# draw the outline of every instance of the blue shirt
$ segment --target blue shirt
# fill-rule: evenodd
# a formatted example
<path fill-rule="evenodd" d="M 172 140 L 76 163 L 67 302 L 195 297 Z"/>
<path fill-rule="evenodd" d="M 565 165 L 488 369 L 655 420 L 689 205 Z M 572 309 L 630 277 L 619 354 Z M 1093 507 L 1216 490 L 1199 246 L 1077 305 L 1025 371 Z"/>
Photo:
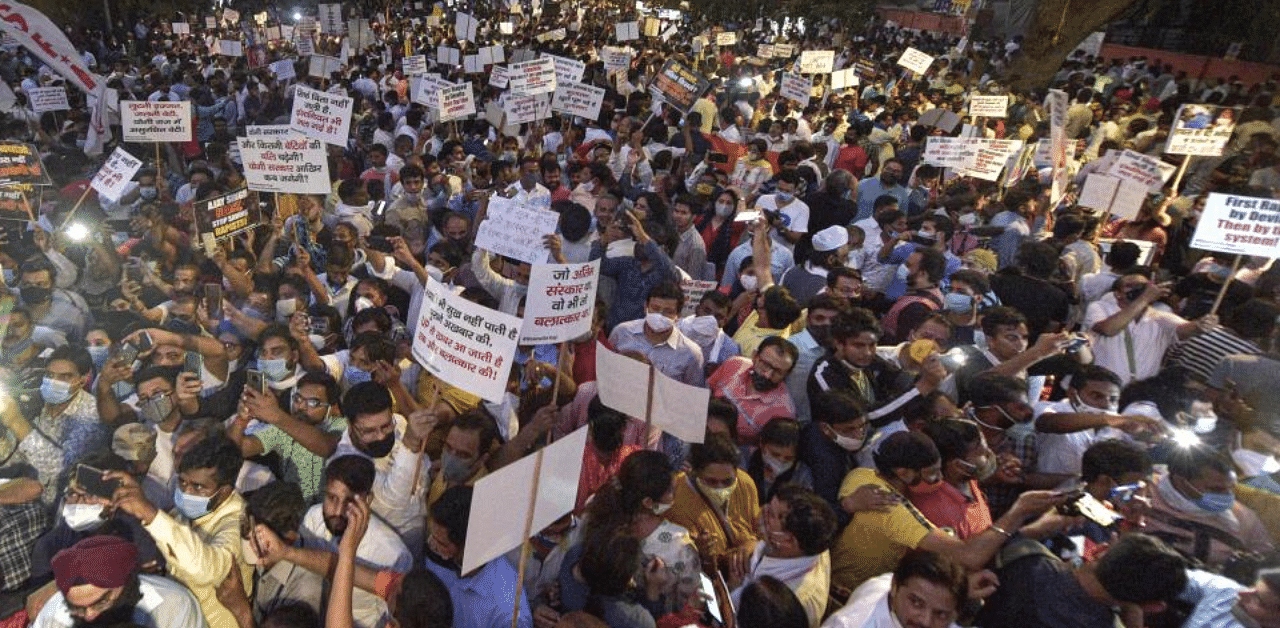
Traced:
<path fill-rule="evenodd" d="M 721 287 L 733 286 L 738 277 L 740 266 L 743 260 L 752 255 L 752 244 L 749 236 L 744 241 L 731 251 L 726 260 L 724 273 L 720 283 Z M 776 245 L 771 247 L 770 269 L 775 279 L 781 278 L 786 271 L 795 265 L 794 256 L 791 250 L 786 247 Z"/>
<path fill-rule="evenodd" d="M 645 271 L 636 257 L 604 257 L 604 246 L 598 241 L 592 245 L 589 260 L 601 259 L 601 275 L 615 279 L 617 284 L 616 296 L 607 316 L 607 328 L 611 329 L 621 322 L 643 318 L 645 314 L 644 307 L 649 291 L 655 286 L 664 282 L 678 282 L 680 276 L 674 264 L 652 239 L 642 246 L 637 244 L 637 252 L 642 248 L 647 259 L 654 263 Z"/>
<path fill-rule="evenodd" d="M 891 195 L 897 199 L 901 211 L 906 212 L 908 207 L 908 200 L 909 192 L 905 187 L 898 185 L 888 188 L 884 186 L 879 177 L 862 179 L 858 184 L 857 201 L 858 210 L 854 221 L 872 217 L 875 200 L 883 195 Z"/>
<path fill-rule="evenodd" d="M 449 590 L 453 606 L 453 628 L 511 628 L 511 618 L 517 571 L 505 557 L 499 557 L 482 566 L 474 575 L 463 578 L 457 573 L 430 560 L 426 560 L 426 568 L 438 577 Z M 519 600 L 520 608 L 517 628 L 533 628 L 532 614 L 528 605 L 526 595 L 523 591 Z"/>
<path fill-rule="evenodd" d="M 907 242 L 894 248 L 887 259 L 880 260 L 882 264 L 893 266 L 904 264 L 909 256 L 920 246 L 913 242 Z M 907 288 L 906 282 L 895 275 L 884 292 L 887 299 L 896 300 L 904 294 Z M 952 274 L 961 268 L 962 260 L 946 249 L 944 256 L 946 261 L 943 282 L 947 281 Z"/>
<path fill-rule="evenodd" d="M 1196 605 L 1183 626 L 1190 628 L 1244 628 L 1244 624 L 1231 613 L 1238 600 L 1238 593 L 1243 587 L 1234 581 L 1222 576 L 1199 570 L 1187 569 L 1187 587 L 1177 596 L 1182 600 Z"/>
<path fill-rule="evenodd" d="M 802 426 L 811 420 L 811 413 L 807 387 L 808 378 L 813 365 L 827 350 L 813 338 L 808 328 L 802 332 L 791 336 L 788 340 L 798 349 L 798 357 L 792 370 L 786 379 L 786 383 L 796 409 L 795 417 Z"/>

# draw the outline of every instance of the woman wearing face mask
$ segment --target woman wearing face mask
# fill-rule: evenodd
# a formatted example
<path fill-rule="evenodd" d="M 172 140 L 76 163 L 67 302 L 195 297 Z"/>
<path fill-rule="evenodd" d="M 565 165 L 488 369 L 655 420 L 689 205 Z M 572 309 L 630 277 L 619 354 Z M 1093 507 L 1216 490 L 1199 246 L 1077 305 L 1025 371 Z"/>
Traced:
<path fill-rule="evenodd" d="M 800 427 L 796 420 L 788 417 L 778 417 L 769 421 L 759 433 L 760 446 L 749 458 L 745 468 L 756 484 L 761 505 L 769 503 L 777 488 L 785 484 L 794 484 L 811 489 L 813 485 L 813 476 L 807 465 L 800 461 L 797 456 L 799 443 Z"/>
<path fill-rule="evenodd" d="M 709 435 L 705 443 L 692 445 L 690 452 L 691 472 L 676 475 L 674 505 L 665 515 L 669 521 L 700 533 L 695 539 L 704 568 L 708 571 L 723 567 L 736 560 L 745 560 L 757 542 L 759 516 L 761 511 L 755 483 L 746 472 L 737 468 L 740 452 L 736 444 L 725 435 Z"/>
<path fill-rule="evenodd" d="M 716 264 L 717 279 L 725 272 L 725 263 L 736 244 L 740 239 L 746 223 L 735 221 L 739 200 L 738 192 L 726 188 L 714 197 L 714 202 L 695 218 L 695 225 L 702 237 L 707 253 L 707 260 Z"/>

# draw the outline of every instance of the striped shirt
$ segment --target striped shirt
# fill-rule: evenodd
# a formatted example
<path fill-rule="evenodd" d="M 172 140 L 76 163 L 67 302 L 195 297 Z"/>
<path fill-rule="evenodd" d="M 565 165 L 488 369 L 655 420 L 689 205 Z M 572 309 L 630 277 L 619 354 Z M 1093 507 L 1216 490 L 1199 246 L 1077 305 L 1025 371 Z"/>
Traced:
<path fill-rule="evenodd" d="M 1232 355 L 1259 355 L 1263 353 L 1257 345 L 1242 338 L 1225 328 L 1219 327 L 1210 332 L 1199 334 L 1178 343 L 1170 349 L 1165 359 L 1166 365 L 1174 365 L 1184 367 L 1201 381 L 1207 381 L 1215 368 L 1226 357 Z"/>

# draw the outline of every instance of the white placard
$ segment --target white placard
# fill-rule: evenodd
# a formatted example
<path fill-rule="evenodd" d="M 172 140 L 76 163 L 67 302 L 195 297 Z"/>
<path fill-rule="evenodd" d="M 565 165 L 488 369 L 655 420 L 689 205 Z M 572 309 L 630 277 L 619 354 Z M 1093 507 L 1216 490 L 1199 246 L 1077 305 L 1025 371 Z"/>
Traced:
<path fill-rule="evenodd" d="M 308 75 L 313 77 L 325 79 L 331 79 L 334 72 L 340 72 L 343 65 L 340 58 L 322 55 L 312 55 L 309 60 L 308 69 Z"/>
<path fill-rule="evenodd" d="M 476 107 L 471 82 L 464 82 L 442 88 L 438 92 L 438 101 L 439 121 L 446 122 L 475 115 Z"/>
<path fill-rule="evenodd" d="M 974 155 L 973 163 L 964 171 L 965 176 L 970 176 L 989 181 L 996 181 L 1006 165 L 1009 157 L 1013 154 L 1021 150 L 1023 142 L 1019 140 L 1000 140 L 977 138 L 977 149 Z"/>
<path fill-rule="evenodd" d="M 833 90 L 839 90 L 860 86 L 860 79 L 852 67 L 847 69 L 839 70 L 832 73 L 831 82 Z"/>
<path fill-rule="evenodd" d="M 638 22 L 633 21 L 631 22 L 624 22 L 616 24 L 615 30 L 616 40 L 620 42 L 635 40 L 639 38 L 639 27 Z"/>
<path fill-rule="evenodd" d="M 621 47 L 613 47 L 607 46 L 602 49 L 601 56 L 606 73 L 611 73 L 615 71 L 629 68 L 633 54 L 629 48 Z"/>
<path fill-rule="evenodd" d="M 318 4 L 318 11 L 317 21 L 321 32 L 326 34 L 339 35 L 343 33 L 343 29 L 345 25 L 342 16 L 342 8 L 340 3 L 330 3 L 328 4 Z"/>
<path fill-rule="evenodd" d="M 898 60 L 897 64 L 919 75 L 923 75 L 933 63 L 934 57 L 914 48 L 909 47 Z"/>
<path fill-rule="evenodd" d="M 496 195 L 491 197 L 484 221 L 480 224 L 476 237 L 475 246 L 497 254 L 532 264 L 542 264 L 547 262 L 549 253 L 544 244 L 545 236 L 555 233 L 559 218 L 559 213 L 529 206 Z"/>
<path fill-rule="evenodd" d="M 556 85 L 556 69 L 554 61 L 546 56 L 535 60 L 512 64 L 509 66 L 510 80 L 509 88 L 514 94 L 533 95 L 554 92 Z"/>
<path fill-rule="evenodd" d="M 499 403 L 504 399 L 513 355 L 516 349 L 522 321 L 516 317 L 466 300 L 435 280 L 429 278 L 423 289 L 422 308 L 413 330 L 412 356 L 427 372 L 452 385 L 492 402 Z"/>
<path fill-rule="evenodd" d="M 328 169 L 327 149 L 322 141 L 302 136 L 286 125 L 251 125 L 246 127 L 246 136 L 237 139 L 249 189 L 257 191 L 308 194 L 325 194 L 331 191 Z"/>
<path fill-rule="evenodd" d="M 296 77 L 296 68 L 294 59 L 285 59 L 270 63 L 269 68 L 279 81 L 286 81 Z"/>
<path fill-rule="evenodd" d="M 736 44 L 738 39 L 736 32 L 721 32 L 716 34 L 716 45 L 721 46 L 731 46 Z"/>
<path fill-rule="evenodd" d="M 598 118 L 606 91 L 605 89 L 579 83 L 558 83 L 552 99 L 551 106 L 552 111 L 585 118 L 593 120 Z"/>
<path fill-rule="evenodd" d="M 988 117 L 1003 118 L 1007 115 L 1008 101 L 1008 95 L 984 96 L 979 96 L 975 95 L 970 102 L 969 113 L 970 117 Z"/>
<path fill-rule="evenodd" d="M 781 82 L 779 93 L 785 98 L 795 101 L 802 107 L 807 106 L 811 95 L 812 84 L 811 79 L 805 76 L 797 74 L 785 73 Z"/>
<path fill-rule="evenodd" d="M 1158 193 L 1166 182 L 1176 171 L 1176 167 L 1153 157 L 1127 149 L 1118 155 L 1106 173 L 1117 178 L 1134 181 L 1145 186 L 1153 193 Z"/>
<path fill-rule="evenodd" d="M 218 54 L 225 56 L 236 57 L 240 57 L 244 56 L 242 43 L 238 40 L 221 40 L 218 42 L 219 50 Z"/>
<path fill-rule="evenodd" d="M 552 58 L 555 65 L 555 69 L 557 84 L 566 83 L 577 83 L 581 82 L 585 71 L 585 63 L 577 60 L 553 55 L 546 55 Z"/>
<path fill-rule="evenodd" d="M 62 86 L 34 88 L 27 90 L 29 101 L 34 112 L 39 113 L 70 110 L 66 88 Z"/>
<path fill-rule="evenodd" d="M 133 156 L 120 147 L 116 147 L 105 163 L 97 172 L 91 182 L 91 187 L 101 196 L 115 202 L 123 195 L 125 189 L 142 165 L 142 161 Z"/>
<path fill-rule="evenodd" d="M 465 74 L 475 74 L 482 73 L 484 64 L 478 55 L 464 55 L 463 60 L 463 68 Z"/>
<path fill-rule="evenodd" d="M 500 34 L 505 35 L 512 35 L 514 31 L 514 27 L 513 23 L 509 22 L 500 22 L 499 25 L 499 30 Z"/>
<path fill-rule="evenodd" d="M 1179 107 L 1164 153 L 1174 154 L 1210 156 L 1221 155 L 1234 130 L 1235 122 L 1239 116 L 1241 110 L 1202 104 L 1185 104 Z"/>
<path fill-rule="evenodd" d="M 540 103 L 542 96 L 510 96 L 503 101 L 502 108 L 506 125 L 519 125 L 542 119 L 539 115 Z"/>
<path fill-rule="evenodd" d="M 1262 198 L 1212 193 L 1208 197 L 1203 213 L 1198 222 L 1191 246 L 1202 250 L 1274 258 L 1280 255 L 1280 201 Z"/>
<path fill-rule="evenodd" d="M 121 101 L 121 111 L 124 142 L 188 142 L 193 140 L 193 130 L 191 106 L 190 102 Z"/>
<path fill-rule="evenodd" d="M 314 43 L 310 36 L 304 35 L 298 38 L 295 42 L 295 47 L 299 55 L 304 57 L 314 55 Z"/>
<path fill-rule="evenodd" d="M 799 61 L 799 72 L 802 74 L 824 74 L 833 72 L 834 58 L 835 54 L 834 51 L 828 50 L 826 51 L 803 51 L 800 56 Z"/>
<path fill-rule="evenodd" d="M 971 138 L 933 137 L 928 137 L 922 158 L 924 162 L 936 166 L 946 168 L 969 169 L 975 164 L 979 143 Z"/>
<path fill-rule="evenodd" d="M 238 11 L 228 8 L 224 8 L 222 14 L 222 22 L 229 24 L 238 24 L 240 21 L 240 14 Z"/>
<path fill-rule="evenodd" d="M 175 22 L 171 23 L 171 31 L 176 35 L 190 35 L 190 24 L 186 22 Z"/>
<path fill-rule="evenodd" d="M 456 66 L 461 64 L 461 54 L 460 49 L 442 45 L 437 47 L 437 52 L 436 59 L 438 64 Z"/>
<path fill-rule="evenodd" d="M 433 73 L 429 73 L 419 77 L 413 94 L 413 101 L 433 109 L 438 108 L 439 104 L 438 99 L 438 91 L 453 84 Z"/>
<path fill-rule="evenodd" d="M 599 273 L 600 259 L 582 264 L 536 264 L 531 269 L 520 343 L 524 345 L 549 344 L 568 341 L 579 337 L 590 331 L 593 319 L 593 313 Z"/>
<path fill-rule="evenodd" d="M 669 378 L 655 368 L 609 350 L 601 344 L 597 344 L 596 359 L 597 372 L 611 375 L 597 379 L 597 392 L 603 404 L 633 418 L 644 421 L 647 415 L 652 425 L 688 442 L 699 443 L 704 441 L 706 418 L 705 408 L 709 402 L 710 389 L 690 386 Z M 652 406 L 648 389 L 650 376 L 653 380 Z"/>
<path fill-rule="evenodd" d="M 757 57 L 764 59 L 772 59 L 774 55 L 774 47 L 770 44 L 759 44 L 757 51 Z"/>
<path fill-rule="evenodd" d="M 459 12 L 456 15 L 455 28 L 455 38 L 460 41 L 476 41 L 478 22 L 474 17 L 465 13 Z"/>
<path fill-rule="evenodd" d="M 425 55 L 412 55 L 404 57 L 402 66 L 405 76 L 419 76 L 427 73 L 427 60 Z"/>
<path fill-rule="evenodd" d="M 1077 200 L 1077 205 L 1102 212 L 1109 211 L 1117 189 L 1121 180 L 1104 174 L 1090 173 L 1087 177 Z"/>
<path fill-rule="evenodd" d="M 349 128 L 352 117 L 354 100 L 347 96 L 314 90 L 300 85 L 296 87 L 294 102 L 290 120 L 290 128 L 306 136 L 331 144 L 346 147 L 349 135 Z"/>
<path fill-rule="evenodd" d="M 796 51 L 796 47 L 794 44 L 782 43 L 775 43 L 773 49 L 773 54 L 775 58 L 781 58 L 785 59 L 794 56 Z"/>
<path fill-rule="evenodd" d="M 501 89 L 507 88 L 509 84 L 509 72 L 506 66 L 493 66 L 490 70 L 489 85 Z"/>

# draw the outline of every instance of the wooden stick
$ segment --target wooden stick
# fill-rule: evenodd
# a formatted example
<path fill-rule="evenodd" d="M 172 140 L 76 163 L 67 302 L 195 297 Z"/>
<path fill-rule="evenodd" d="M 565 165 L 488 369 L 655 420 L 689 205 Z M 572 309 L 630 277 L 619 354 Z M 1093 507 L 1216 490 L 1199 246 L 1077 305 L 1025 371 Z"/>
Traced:
<path fill-rule="evenodd" d="M 650 365 L 648 370 L 647 393 L 647 398 L 645 410 L 645 418 L 643 434 L 645 449 L 648 449 L 649 437 L 652 425 L 652 408 L 654 392 L 655 376 L 655 367 Z"/>
<path fill-rule="evenodd" d="M 73 218 L 76 212 L 93 188 L 91 186 L 87 186 L 85 190 L 73 206 L 59 228 L 60 229 L 64 228 Z"/>
<path fill-rule="evenodd" d="M 1186 155 L 1183 160 L 1176 173 L 1172 184 L 1171 191 L 1171 196 L 1179 196 L 1178 189 L 1185 173 L 1188 168 L 1189 164 L 1192 159 L 1192 155 Z"/>
<path fill-rule="evenodd" d="M 558 358 L 556 366 L 556 377 L 553 386 L 553 390 L 551 402 L 552 407 L 558 404 L 559 391 L 560 389 L 559 382 L 560 370 L 563 366 L 567 358 L 568 342 L 561 342 L 559 347 Z"/>
<path fill-rule="evenodd" d="M 1227 292 L 1236 273 L 1241 265 L 1244 255 L 1237 255 L 1233 264 L 1230 272 L 1219 291 L 1214 303 L 1209 313 L 1215 316 Z"/>
<path fill-rule="evenodd" d="M 438 401 L 439 395 L 439 382 L 434 382 L 431 394 L 429 398 L 429 404 L 427 408 L 428 411 L 433 411 L 434 407 Z M 411 496 L 417 492 L 420 483 L 422 466 L 420 460 L 415 469 L 411 492 Z M 423 436 L 423 440 L 418 452 L 420 455 L 425 453 L 428 439 L 427 436 Z"/>
<path fill-rule="evenodd" d="M 530 550 L 530 539 L 532 532 L 533 515 L 536 504 L 537 494 L 540 478 L 544 449 L 539 449 L 536 453 L 535 466 L 531 485 L 529 506 L 525 516 L 521 549 L 517 570 L 517 576 L 513 601 L 513 608 L 511 628 L 518 628 L 518 621 L 523 582 Z"/>

